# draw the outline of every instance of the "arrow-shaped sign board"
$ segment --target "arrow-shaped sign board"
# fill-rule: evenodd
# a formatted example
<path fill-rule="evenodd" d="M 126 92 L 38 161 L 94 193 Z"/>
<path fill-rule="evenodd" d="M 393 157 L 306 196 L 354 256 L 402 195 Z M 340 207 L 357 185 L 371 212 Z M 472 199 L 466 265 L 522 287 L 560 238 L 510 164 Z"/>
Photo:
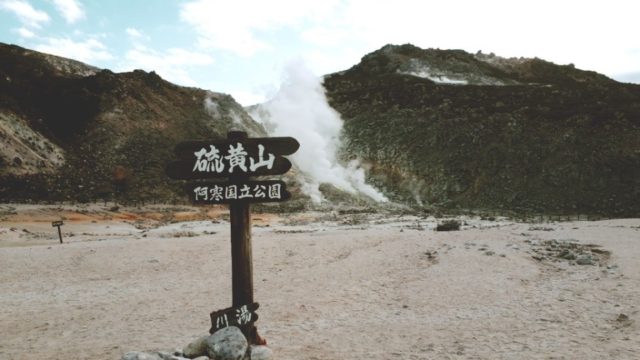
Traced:
<path fill-rule="evenodd" d="M 166 172 L 169 177 L 176 179 L 196 179 L 257 176 L 284 174 L 291 168 L 291 162 L 282 156 L 294 153 L 299 147 L 299 143 L 293 137 L 275 137 L 271 138 L 246 138 L 235 141 L 226 140 L 220 141 L 189 141 L 178 144 L 175 149 L 176 155 L 181 159 L 167 164 Z"/>

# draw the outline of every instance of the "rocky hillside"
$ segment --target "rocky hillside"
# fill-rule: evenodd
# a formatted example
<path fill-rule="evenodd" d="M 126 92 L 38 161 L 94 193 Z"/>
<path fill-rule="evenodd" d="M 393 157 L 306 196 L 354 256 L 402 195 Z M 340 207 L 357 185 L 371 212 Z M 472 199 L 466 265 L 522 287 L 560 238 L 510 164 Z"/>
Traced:
<path fill-rule="evenodd" d="M 371 177 L 392 199 L 430 206 L 482 209 L 507 209 L 528 212 L 572 213 L 596 213 L 620 216 L 640 216 L 640 86 L 619 83 L 595 72 L 582 71 L 571 65 L 558 65 L 538 59 L 507 59 L 480 53 L 474 55 L 458 50 L 424 50 L 411 45 L 387 46 L 363 57 L 361 62 L 348 70 L 326 76 L 324 83 L 332 106 L 341 113 L 345 123 L 345 157 L 360 156 L 372 165 Z"/>
<path fill-rule="evenodd" d="M 0 201 L 32 199 L 43 200 L 88 200 L 118 197 L 122 199 L 150 200 L 155 199 L 166 201 L 182 193 L 179 183 L 169 181 L 164 172 L 165 163 L 174 157 L 173 148 L 176 143 L 188 139 L 224 137 L 230 128 L 241 128 L 253 135 L 264 135 L 264 130 L 249 117 L 239 104 L 228 95 L 174 85 L 162 79 L 153 72 L 136 71 L 116 74 L 108 70 L 102 70 L 71 60 L 44 54 L 10 45 L 0 44 L 0 160 Z"/>
<path fill-rule="evenodd" d="M 566 213 L 594 213 L 612 216 L 640 216 L 640 86 L 619 83 L 599 74 L 537 59 L 506 59 L 490 54 L 471 54 L 457 50 L 424 50 L 411 45 L 389 45 L 363 57 L 362 61 L 348 70 L 326 76 L 324 82 L 331 104 L 345 119 L 343 159 L 360 158 L 371 166 L 369 177 L 392 200 L 427 207 L 474 209 L 504 209 L 525 212 Z M 183 140 L 223 137 L 230 128 L 245 129 L 252 137 L 266 134 L 229 95 L 173 85 L 152 72 L 136 71 L 118 74 L 66 59 L 0 43 L 0 202 L 14 200 L 88 200 L 105 199 L 166 201 L 184 197 L 180 182 L 168 180 L 163 171 L 175 144 Z"/>

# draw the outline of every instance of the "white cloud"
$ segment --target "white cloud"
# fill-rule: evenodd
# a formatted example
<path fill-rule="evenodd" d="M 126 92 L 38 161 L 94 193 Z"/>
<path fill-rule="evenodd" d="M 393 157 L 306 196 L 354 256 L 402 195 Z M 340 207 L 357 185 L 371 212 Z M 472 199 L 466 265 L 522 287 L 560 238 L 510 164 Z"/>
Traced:
<path fill-rule="evenodd" d="M 135 28 L 127 28 L 126 30 L 127 34 L 133 38 L 139 38 L 143 37 L 143 35 L 140 31 Z"/>
<path fill-rule="evenodd" d="M 633 34 L 640 33 L 640 23 L 636 18 L 640 10 L 640 3 L 618 0 L 605 2 L 589 0 L 581 1 L 579 7 L 571 2 L 560 2 L 549 0 L 540 0 L 535 4 L 526 4 L 512 1 L 490 0 L 483 1 L 465 0 L 434 2 L 414 0 L 375 1 L 363 0 L 349 0 L 343 2 L 321 21 L 306 23 L 299 35 L 317 53 L 324 53 L 333 58 L 332 63 L 346 63 L 354 49 L 363 55 L 388 43 L 398 44 L 411 43 L 424 48 L 462 49 L 471 52 L 482 50 L 504 56 L 538 57 L 561 64 L 574 63 L 577 67 L 611 74 L 638 71 L 640 56 L 629 53 L 629 48 L 634 46 Z"/>
<path fill-rule="evenodd" d="M 22 28 L 15 29 L 15 33 L 16 32 L 23 38 L 27 39 L 35 37 L 35 33 L 24 27 L 20 27 Z"/>
<path fill-rule="evenodd" d="M 374 1 L 366 0 L 283 0 L 261 1 L 188 0 L 180 7 L 180 19 L 194 29 L 198 36 L 198 44 L 204 48 L 223 49 L 248 58 L 263 50 L 271 50 L 266 55 L 284 62 L 291 57 L 312 57 L 317 60 L 324 56 L 331 64 L 350 64 L 341 68 L 332 68 L 329 72 L 337 71 L 353 65 L 354 53 L 363 55 L 389 43 L 398 44 L 411 43 L 424 48 L 462 49 L 472 53 L 481 50 L 504 56 L 540 57 L 560 64 L 573 63 L 578 67 L 608 73 L 632 72 L 638 69 L 638 56 L 624 54 L 633 43 L 632 36 L 640 32 L 640 23 L 635 18 L 640 11 L 640 3 L 621 0 L 600 1 L 583 0 L 578 7 L 572 2 L 560 2 L 553 0 L 540 0 L 536 3 L 523 3 L 504 0 L 456 0 L 435 2 L 419 0 Z M 314 72 L 330 68 L 329 62 L 322 66 L 311 65 Z"/>
<path fill-rule="evenodd" d="M 633 73 L 619 74 L 615 74 L 611 77 L 618 81 L 623 82 L 627 82 L 631 83 L 640 84 L 640 71 Z"/>
<path fill-rule="evenodd" d="M 137 45 L 126 53 L 127 63 L 121 66 L 121 71 L 128 71 L 136 69 L 142 69 L 148 71 L 154 71 L 164 78 L 177 84 L 189 86 L 196 86 L 197 82 L 189 75 L 189 69 L 194 66 L 203 66 L 213 63 L 213 58 L 206 54 L 186 50 L 178 48 L 170 48 L 164 52 L 160 52 L 141 45 Z"/>
<path fill-rule="evenodd" d="M 43 23 L 48 23 L 50 19 L 49 15 L 45 12 L 34 8 L 27 0 L 0 0 L 0 8 L 14 13 L 25 26 L 36 28 L 40 28 Z"/>
<path fill-rule="evenodd" d="M 333 51 L 326 51 L 326 49 L 315 50 L 304 53 L 301 57 L 309 68 L 312 69 L 315 75 L 320 76 L 347 69 L 359 62 L 363 55 L 373 50 L 372 48 L 363 48 L 341 47 Z"/>
<path fill-rule="evenodd" d="M 85 14 L 80 3 L 76 0 L 53 0 L 54 4 L 67 23 L 72 24 L 85 17 Z"/>
<path fill-rule="evenodd" d="M 226 90 L 236 101 L 244 106 L 248 106 L 265 102 L 267 98 L 264 94 L 252 91 L 239 90 L 235 90 L 231 89 L 232 90 Z M 216 87 L 211 87 L 214 89 Z"/>
<path fill-rule="evenodd" d="M 312 1 L 286 0 L 256 1 L 195 0 L 182 5 L 180 15 L 181 20 L 194 27 L 199 36 L 199 44 L 206 48 L 217 48 L 231 51 L 238 55 L 245 56 L 250 56 L 261 50 L 270 49 L 271 45 L 263 37 L 271 31 L 287 27 L 295 28 L 303 25 L 308 21 L 318 21 L 329 16 L 339 0 Z"/>
<path fill-rule="evenodd" d="M 114 58 L 103 43 L 95 39 L 88 39 L 84 41 L 75 41 L 68 38 L 47 38 L 46 42 L 35 46 L 36 50 L 47 53 L 69 58 L 91 64 L 95 62 L 112 60 Z"/>

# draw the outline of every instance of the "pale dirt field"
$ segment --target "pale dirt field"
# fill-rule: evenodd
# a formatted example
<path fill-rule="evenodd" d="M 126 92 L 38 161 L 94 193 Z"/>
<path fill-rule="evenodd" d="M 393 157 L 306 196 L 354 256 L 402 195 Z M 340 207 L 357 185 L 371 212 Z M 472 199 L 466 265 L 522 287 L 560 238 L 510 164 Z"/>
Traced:
<path fill-rule="evenodd" d="M 315 213 L 295 216 L 255 214 L 253 233 L 255 298 L 261 304 L 257 326 L 278 359 L 308 360 L 359 359 L 640 359 L 640 219 L 533 224 L 465 219 L 468 225 L 458 232 L 434 232 L 436 219 L 383 214 L 332 215 Z M 102 206 L 74 207 L 0 205 L 0 359 L 117 359 L 130 350 L 170 350 L 184 345 L 210 329 L 209 312 L 231 306 L 229 223 L 224 220 L 225 209 L 167 209 L 159 206 L 113 213 Z M 540 242 L 551 239 L 598 245 L 599 265 L 572 265 L 569 261 L 535 260 L 546 246 Z M 65 217 L 63 229 L 65 244 L 58 244 L 57 233 L 49 222 Z"/>

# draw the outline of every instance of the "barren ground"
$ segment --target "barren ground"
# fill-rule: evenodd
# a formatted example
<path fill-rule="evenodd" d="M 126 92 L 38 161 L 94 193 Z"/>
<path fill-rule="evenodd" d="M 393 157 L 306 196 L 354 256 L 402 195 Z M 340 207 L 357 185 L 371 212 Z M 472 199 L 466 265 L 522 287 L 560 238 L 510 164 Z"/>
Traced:
<path fill-rule="evenodd" d="M 640 353 L 640 219 L 538 223 L 518 223 L 502 218 L 492 221 L 464 217 L 462 231 L 434 232 L 437 219 L 407 215 L 369 214 L 307 213 L 294 215 L 254 214 L 253 239 L 255 298 L 261 305 L 257 327 L 279 359 L 307 360 L 352 359 L 637 359 Z M 112 212 L 102 206 L 48 206 L 0 204 L 0 359 L 118 359 L 129 350 L 171 350 L 207 333 L 210 326 L 209 312 L 231 306 L 231 289 L 229 228 L 225 209 L 156 206 Z M 593 265 L 578 265 L 565 251 L 593 258 Z M 50 221 L 65 218 L 62 245 Z"/>

